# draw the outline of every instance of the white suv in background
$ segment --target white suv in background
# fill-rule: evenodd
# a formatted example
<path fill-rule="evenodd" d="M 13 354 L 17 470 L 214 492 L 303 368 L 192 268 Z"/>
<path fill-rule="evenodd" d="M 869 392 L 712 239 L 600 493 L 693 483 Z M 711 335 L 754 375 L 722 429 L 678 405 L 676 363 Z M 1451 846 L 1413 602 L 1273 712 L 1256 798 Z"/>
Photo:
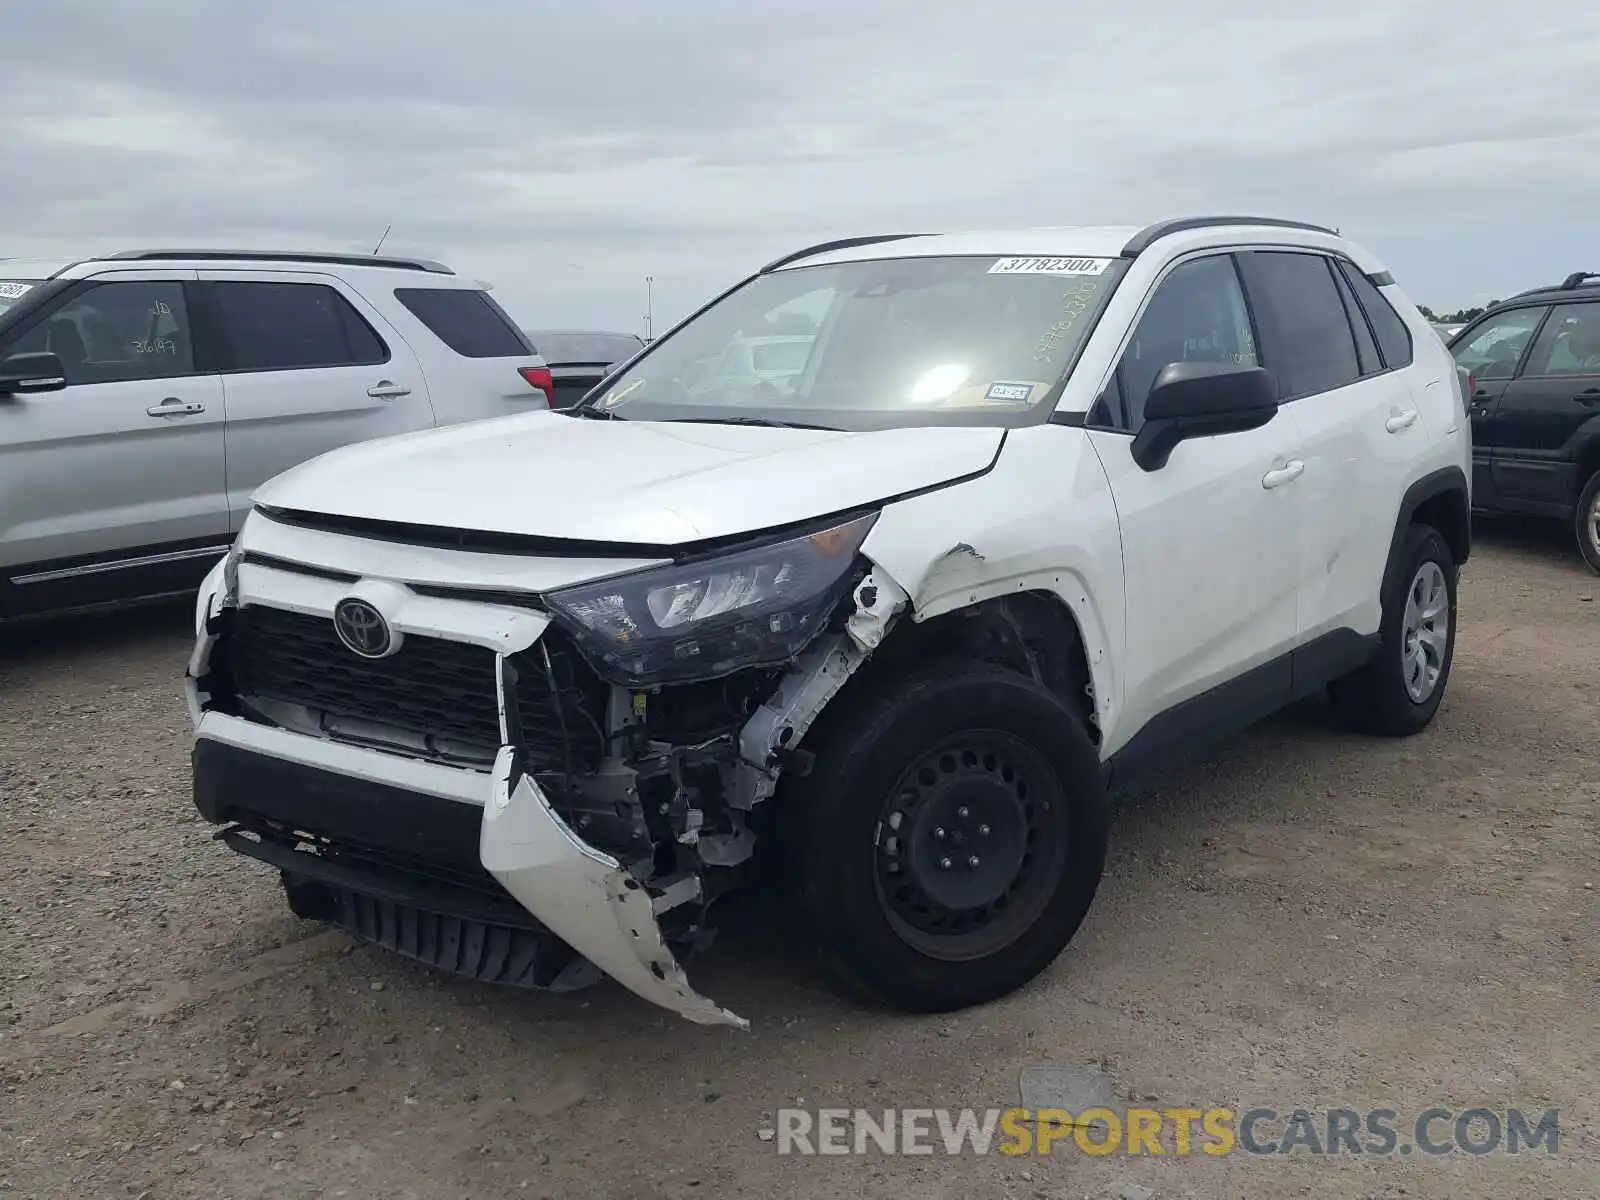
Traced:
<path fill-rule="evenodd" d="M 554 392 L 546 365 L 482 286 L 464 281 L 438 262 L 390 257 L 248 251 L 142 250 L 81 261 L 0 260 L 0 619 L 81 608 L 192 590 L 232 540 L 250 507 L 249 494 L 266 479 L 328 449 L 381 436 L 547 407 Z"/>
<path fill-rule="evenodd" d="M 545 412 L 337 451 L 267 484 L 233 549 L 202 587 L 188 685 L 196 728 L 194 802 L 230 847 L 280 870 L 293 909 L 476 980 L 563 989 L 606 975 L 697 1022 L 744 1022 L 691 989 L 679 958 L 705 944 L 724 895 L 774 876 L 839 977 L 909 1010 L 975 1005 L 1016 989 L 1053 962 L 1091 908 L 1107 847 L 1106 786 L 1327 688 L 1339 719 L 1376 735 L 1412 735 L 1433 720 L 1451 673 L 1458 573 L 1470 550 L 1469 424 L 1452 356 L 1371 253 L 1329 230 L 1283 220 L 1192 218 L 1136 227 L 852 239 L 799 252 L 760 270 L 640 353 L 570 413 Z M 786 383 L 731 376 L 709 393 L 694 372 L 753 330 L 791 324 L 799 313 L 816 320 L 806 360 Z"/>

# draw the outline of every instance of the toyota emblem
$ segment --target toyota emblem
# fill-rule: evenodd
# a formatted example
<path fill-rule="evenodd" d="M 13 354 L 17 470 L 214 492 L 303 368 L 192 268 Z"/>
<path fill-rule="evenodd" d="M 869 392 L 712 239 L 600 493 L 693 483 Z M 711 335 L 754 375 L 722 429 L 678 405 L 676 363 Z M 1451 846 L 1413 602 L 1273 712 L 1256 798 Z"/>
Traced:
<path fill-rule="evenodd" d="M 385 618 L 370 602 L 354 597 L 342 600 L 335 608 L 333 618 L 335 630 L 342 643 L 355 654 L 367 658 L 383 658 L 395 649 L 395 639 Z"/>

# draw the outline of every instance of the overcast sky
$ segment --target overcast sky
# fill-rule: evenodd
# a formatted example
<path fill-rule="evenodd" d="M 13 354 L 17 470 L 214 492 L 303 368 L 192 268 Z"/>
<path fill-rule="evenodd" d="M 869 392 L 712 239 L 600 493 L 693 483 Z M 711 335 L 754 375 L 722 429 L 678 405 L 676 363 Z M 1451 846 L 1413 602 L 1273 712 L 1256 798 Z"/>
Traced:
<path fill-rule="evenodd" d="M 488 283 L 522 324 L 641 328 L 647 274 L 656 277 L 656 331 L 765 259 L 817 240 L 863 232 L 1133 222 L 1190 212 L 1247 211 L 1334 224 L 1381 255 L 1413 298 L 1443 311 L 1600 264 L 1600 4 L 1540 5 L 1536 14 L 1481 0 L 977 0 L 462 0 L 449 4 L 402 0 L 8 0 L 0 6 L 0 255 L 93 251 L 146 244 L 222 244 L 370 250 L 391 221 L 386 250 L 435 256 Z"/>

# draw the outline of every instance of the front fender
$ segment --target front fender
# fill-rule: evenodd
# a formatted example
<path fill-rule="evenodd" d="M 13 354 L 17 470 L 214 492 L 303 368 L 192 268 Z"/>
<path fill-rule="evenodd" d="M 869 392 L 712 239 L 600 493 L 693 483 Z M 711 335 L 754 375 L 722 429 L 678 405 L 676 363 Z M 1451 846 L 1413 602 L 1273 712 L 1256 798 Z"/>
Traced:
<path fill-rule="evenodd" d="M 1125 613 L 1123 558 L 1118 520 L 1104 468 L 1080 429 L 1049 425 L 1011 431 L 994 470 L 980 478 L 886 506 L 863 545 L 863 554 L 907 592 L 913 620 L 922 621 L 996 597 L 1030 591 L 1051 593 L 1070 610 L 1082 638 L 1095 695 L 1096 719 L 1104 740 L 1112 745 L 1121 706 Z"/>

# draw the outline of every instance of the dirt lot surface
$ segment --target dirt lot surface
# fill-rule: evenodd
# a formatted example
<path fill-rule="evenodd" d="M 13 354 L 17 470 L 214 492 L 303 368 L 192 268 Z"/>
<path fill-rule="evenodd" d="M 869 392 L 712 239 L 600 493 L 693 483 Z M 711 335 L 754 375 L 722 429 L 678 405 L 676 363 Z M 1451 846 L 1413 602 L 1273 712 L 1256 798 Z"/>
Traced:
<path fill-rule="evenodd" d="M 1282 716 L 1141 793 L 1121 796 L 1110 872 L 1082 934 L 1044 979 L 1005 1002 L 949 1018 L 909 1019 L 845 1002 L 759 918 L 691 966 L 698 987 L 754 1021 L 751 1033 L 691 1026 L 612 987 L 560 998 L 461 985 L 289 915 L 273 875 L 213 843 L 187 797 L 189 731 L 178 682 L 189 644 L 187 611 L 151 612 L 0 635 L 0 1197 L 78 1198 L 850 1196 L 871 1197 L 1600 1197 L 1600 587 L 1560 536 L 1518 527 L 1483 531 L 1462 587 L 1463 628 L 1447 703 L 1431 731 L 1408 743 L 1373 742 L 1335 732 L 1315 706 Z M 783 1157 L 761 1133 L 781 1107 L 1001 1107 L 1016 1104 L 1023 1069 L 1085 1063 L 1111 1074 L 1120 1100 L 1150 1107 L 1395 1108 L 1402 1134 L 1427 1107 L 1560 1110 L 1560 1153 L 1388 1157 L 1228 1156 L 1087 1156 L 1068 1145 L 1051 1157 Z"/>

